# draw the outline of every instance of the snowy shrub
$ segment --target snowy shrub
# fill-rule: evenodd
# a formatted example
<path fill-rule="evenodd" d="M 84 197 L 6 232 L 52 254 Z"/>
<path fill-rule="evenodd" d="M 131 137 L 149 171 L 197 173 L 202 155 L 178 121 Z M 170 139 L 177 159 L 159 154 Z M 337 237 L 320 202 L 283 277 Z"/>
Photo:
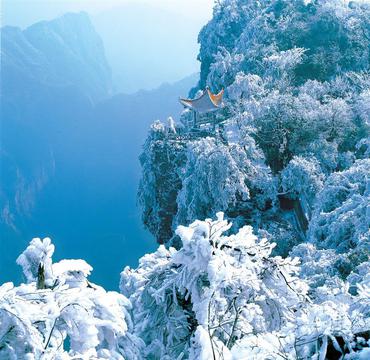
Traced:
<path fill-rule="evenodd" d="M 346 286 L 340 291 L 335 287 L 325 287 L 318 293 L 326 295 L 310 299 L 307 294 L 309 289 L 307 282 L 298 278 L 299 266 L 297 259 L 272 257 L 271 252 L 274 246 L 265 239 L 257 239 L 249 226 L 243 227 L 237 234 L 225 236 L 231 225 L 223 219 L 223 214 L 219 212 L 217 220 L 196 221 L 187 227 L 179 226 L 176 231 L 184 246 L 178 251 L 172 248 L 167 250 L 162 246 L 154 253 L 141 258 L 138 270 L 127 268 L 121 273 L 121 292 L 130 296 L 134 309 L 135 334 L 146 342 L 145 358 L 156 359 L 263 359 L 324 358 L 331 344 L 339 351 L 350 351 L 355 334 L 369 329 L 369 319 L 363 317 L 360 309 L 368 306 L 367 285 L 359 285 L 360 297 L 354 297 L 346 291 Z M 338 345 L 338 338 L 344 341 L 344 345 Z"/>
<path fill-rule="evenodd" d="M 334 265 L 336 269 L 344 279 L 353 272 L 357 272 L 362 263 L 368 263 L 370 256 L 370 225 L 369 206 L 370 202 L 369 183 L 369 175 L 370 163 L 368 159 L 358 160 L 347 170 L 341 172 L 333 173 L 326 181 L 323 189 L 318 195 L 315 204 L 309 228 L 308 239 L 320 249 L 334 249 L 338 254 Z M 352 276 L 352 280 L 356 279 Z"/>
<path fill-rule="evenodd" d="M 152 130 L 147 140 L 141 159 L 143 174 L 139 190 L 139 201 L 143 208 L 143 217 L 144 223 L 160 243 L 167 243 L 170 238 L 174 236 L 174 230 L 178 224 L 189 224 L 196 218 L 205 218 L 210 216 L 220 209 L 232 218 L 234 213 L 244 212 L 245 221 L 250 221 L 252 217 L 252 212 L 262 211 L 271 206 L 276 197 L 276 182 L 269 169 L 265 164 L 263 153 L 257 148 L 254 139 L 246 134 L 237 144 L 231 142 L 227 144 L 218 137 L 195 138 L 190 140 L 169 138 L 160 130 Z"/>
<path fill-rule="evenodd" d="M 289 256 L 300 259 L 300 277 L 305 279 L 309 283 L 311 288 L 314 289 L 323 286 L 334 278 L 339 277 L 339 273 L 335 266 L 335 262 L 337 261 L 338 257 L 334 249 L 326 249 L 318 250 L 313 244 L 307 243 L 303 243 L 294 247 Z"/>
<path fill-rule="evenodd" d="M 235 76 L 234 72 L 238 69 L 240 64 L 244 59 L 243 55 L 238 54 L 232 55 L 228 52 L 225 48 L 221 47 L 218 52 L 215 56 L 215 62 L 213 62 L 210 68 L 210 72 L 208 76 L 207 82 L 209 86 L 212 86 L 218 89 L 224 88 L 232 83 Z"/>
<path fill-rule="evenodd" d="M 367 126 L 370 126 L 370 86 L 368 85 L 366 90 L 363 91 L 359 96 L 357 100 L 356 107 L 356 109 L 359 115 Z"/>
<path fill-rule="evenodd" d="M 182 186 L 177 198 L 178 207 L 177 220 L 176 224 L 189 223 L 195 218 L 209 217 L 218 210 L 231 211 L 236 208 L 240 208 L 247 212 L 253 208 L 253 199 L 262 208 L 266 207 L 266 202 L 272 201 L 274 184 L 268 169 L 264 164 L 262 156 L 256 152 L 253 153 L 254 159 L 240 144 L 225 145 L 212 138 L 206 138 L 190 143 L 188 147 L 186 166 L 181 175 Z"/>
<path fill-rule="evenodd" d="M 45 286 L 45 284 L 51 286 L 53 281 L 52 266 L 52 256 L 54 252 L 54 245 L 51 244 L 51 241 L 48 237 L 42 240 L 39 238 L 34 238 L 30 244 L 24 252 L 18 257 L 17 262 L 22 267 L 24 275 L 29 283 L 37 281 L 39 279 L 38 283 L 38 287 L 41 288 Z"/>
<path fill-rule="evenodd" d="M 364 251 L 369 246 L 370 232 L 370 221 L 369 212 L 370 194 L 369 179 L 370 159 L 357 160 L 354 165 L 346 171 L 334 173 L 326 180 L 324 187 L 317 198 L 314 208 L 313 216 L 310 227 L 310 240 L 321 248 L 333 248 L 340 252 L 345 252 L 358 246 L 364 246 Z"/>
<path fill-rule="evenodd" d="M 235 206 L 238 200 L 246 202 L 250 197 L 249 190 L 246 183 L 247 179 L 246 166 L 246 157 L 243 151 L 240 147 L 228 147 L 222 144 L 216 144 L 215 140 L 211 138 L 206 138 L 190 144 L 187 155 L 187 163 L 183 173 L 182 187 L 178 195 L 177 201 L 179 205 L 179 211 L 177 215 L 177 223 L 189 223 L 200 214 L 205 217 L 219 209 L 224 211 L 230 206 Z"/>
<path fill-rule="evenodd" d="M 283 191 L 288 194 L 289 197 L 294 199 L 304 195 L 311 204 L 315 198 L 317 193 L 322 189 L 324 177 L 319 164 L 317 160 L 314 158 L 309 159 L 300 157 L 294 157 L 284 169 L 281 173 L 281 182 Z"/>
<path fill-rule="evenodd" d="M 247 74 L 242 73 L 244 72 L 239 72 L 235 77 L 234 81 L 227 89 L 228 97 L 231 101 L 238 102 L 249 99 L 252 100 L 257 100 L 262 98 L 266 93 L 265 85 L 261 77 L 257 75 Z M 256 105 L 258 106 L 258 101 Z"/>
<path fill-rule="evenodd" d="M 102 288 L 89 282 L 86 277 L 92 269 L 84 260 L 63 260 L 58 263 L 52 264 L 51 258 L 54 248 L 49 238 L 43 240 L 33 239 L 27 249 L 18 259 L 18 263 L 22 265 L 28 283 L 16 287 L 11 283 L 6 283 L 0 287 L 0 359 L 134 359 L 140 359 L 141 340 L 131 334 L 132 324 L 129 312 L 131 305 L 127 298 L 115 292 L 107 292 Z M 41 276 L 45 282 L 46 288 L 40 288 Z"/>

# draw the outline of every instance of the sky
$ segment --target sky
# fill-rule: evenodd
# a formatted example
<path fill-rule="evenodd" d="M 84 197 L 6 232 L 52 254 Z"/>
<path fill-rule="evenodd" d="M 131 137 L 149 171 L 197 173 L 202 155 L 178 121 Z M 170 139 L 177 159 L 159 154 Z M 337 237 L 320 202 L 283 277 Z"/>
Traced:
<path fill-rule="evenodd" d="M 68 11 L 86 11 L 92 15 L 96 15 L 100 12 L 125 4 L 132 3 L 140 3 L 158 7 L 173 12 L 179 13 L 186 17 L 205 22 L 211 17 L 214 0 L 121 0 L 1 0 L 2 7 L 1 12 L 1 20 L 2 26 L 7 25 L 13 25 L 22 27 L 26 27 L 39 20 L 47 20 L 59 16 Z"/>

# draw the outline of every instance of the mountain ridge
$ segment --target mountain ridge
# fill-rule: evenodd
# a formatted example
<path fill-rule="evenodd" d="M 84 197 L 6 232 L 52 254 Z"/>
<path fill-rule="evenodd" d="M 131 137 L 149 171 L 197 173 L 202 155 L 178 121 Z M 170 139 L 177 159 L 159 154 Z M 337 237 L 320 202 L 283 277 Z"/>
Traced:
<path fill-rule="evenodd" d="M 32 25 L 23 30 L 16 27 L 6 26 L 1 29 L 2 44 L 1 48 L 2 62 L 1 66 L 3 75 L 2 84 L 3 93 L 7 94 L 13 85 L 19 82 L 34 83 L 40 86 L 66 87 L 73 86 L 91 101 L 95 102 L 110 95 L 111 89 L 111 71 L 105 58 L 104 49 L 101 39 L 94 29 L 87 13 L 68 13 L 56 19 L 49 21 L 42 21 Z M 13 90 L 12 95 L 19 95 Z M 23 89 L 19 85 L 16 90 Z M 26 87 L 25 97 L 28 93 Z M 83 39 L 83 43 L 78 39 Z"/>

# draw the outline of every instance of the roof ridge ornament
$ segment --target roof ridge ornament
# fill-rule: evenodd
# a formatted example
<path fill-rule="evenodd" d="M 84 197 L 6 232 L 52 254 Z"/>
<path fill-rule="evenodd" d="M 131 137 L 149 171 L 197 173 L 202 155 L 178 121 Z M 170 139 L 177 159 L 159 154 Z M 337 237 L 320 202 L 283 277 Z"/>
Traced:
<path fill-rule="evenodd" d="M 217 94 L 213 94 L 208 86 L 202 92 L 202 94 L 198 97 L 193 99 L 189 99 L 181 98 L 179 100 L 182 105 L 187 108 L 201 114 L 203 113 L 212 112 L 217 110 L 222 107 L 222 101 L 224 92 L 224 88 Z"/>

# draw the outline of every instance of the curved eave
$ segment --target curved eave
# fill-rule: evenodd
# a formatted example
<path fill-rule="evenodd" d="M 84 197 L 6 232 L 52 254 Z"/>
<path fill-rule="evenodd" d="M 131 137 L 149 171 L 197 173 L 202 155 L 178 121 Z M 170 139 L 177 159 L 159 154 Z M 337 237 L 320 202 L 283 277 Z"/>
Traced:
<path fill-rule="evenodd" d="M 204 91 L 202 95 L 195 99 L 188 99 L 180 98 L 179 100 L 181 104 L 190 109 L 199 113 L 205 113 L 215 111 L 219 109 L 221 104 L 222 99 L 223 91 L 216 95 L 213 95 L 207 88 L 207 91 Z"/>
<path fill-rule="evenodd" d="M 224 89 L 223 89 L 217 94 L 212 94 L 212 92 L 208 89 L 207 88 L 208 95 L 210 99 L 215 106 L 220 107 L 222 104 L 222 100 L 224 92 Z"/>

